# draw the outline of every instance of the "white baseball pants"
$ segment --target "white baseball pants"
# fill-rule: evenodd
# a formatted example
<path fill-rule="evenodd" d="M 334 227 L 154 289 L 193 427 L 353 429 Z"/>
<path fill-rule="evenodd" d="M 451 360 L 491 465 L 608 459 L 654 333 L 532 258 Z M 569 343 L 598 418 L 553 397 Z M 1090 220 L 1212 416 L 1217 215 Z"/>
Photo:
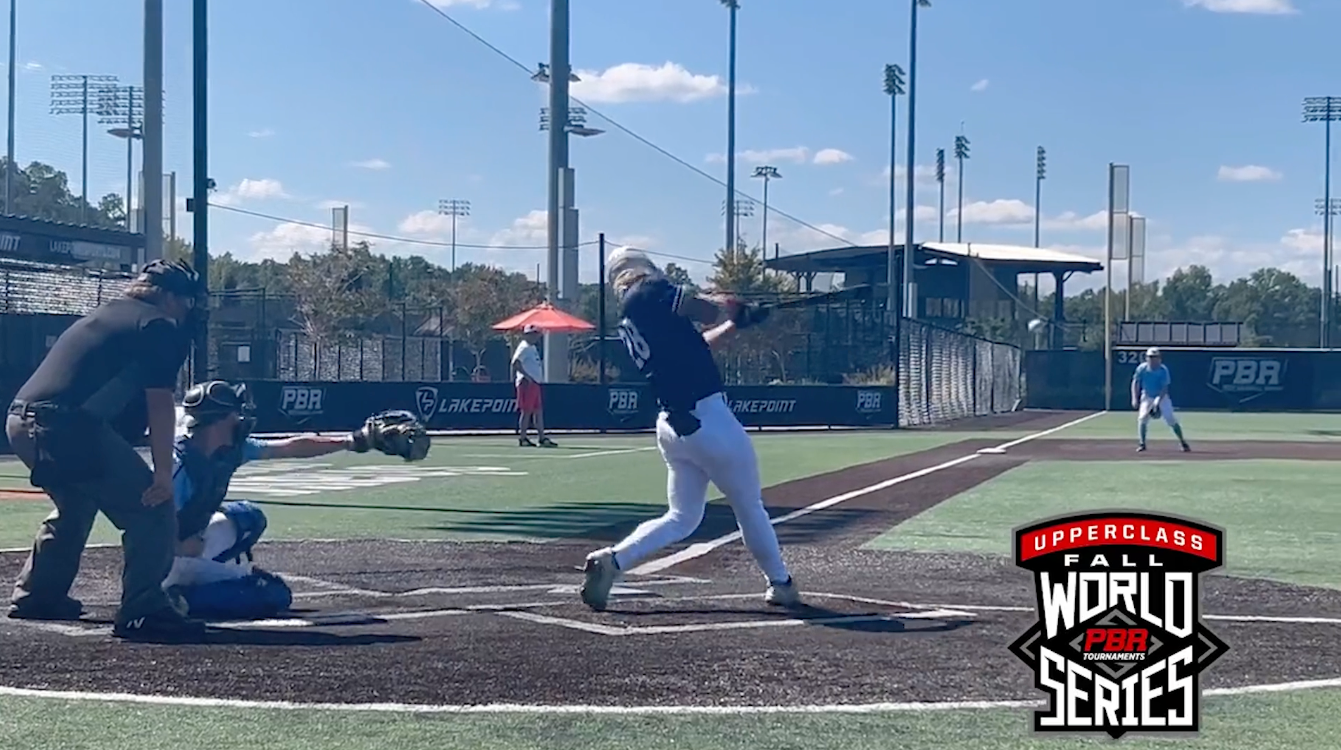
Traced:
<path fill-rule="evenodd" d="M 164 590 L 173 586 L 193 586 L 248 577 L 253 566 L 248 562 L 216 562 L 214 558 L 230 549 L 237 542 L 237 530 L 235 524 L 221 512 L 216 512 L 202 535 L 204 543 L 203 552 L 197 557 L 178 555 L 174 558 L 173 566 L 163 584 Z"/>
<path fill-rule="evenodd" d="M 719 393 L 702 399 L 691 412 L 701 423 L 700 430 L 687 437 L 678 436 L 666 421 L 666 414 L 661 414 L 657 423 L 657 446 L 668 468 L 667 488 L 669 509 L 664 515 L 643 523 L 612 549 L 622 570 L 631 570 L 641 561 L 663 548 L 687 538 L 702 522 L 708 498 L 708 485 L 713 484 L 722 492 L 733 511 L 745 545 L 770 582 L 784 582 L 791 578 L 782 557 L 778 540 L 763 503 L 757 458 L 750 438 L 731 410 L 725 396 Z"/>
<path fill-rule="evenodd" d="M 1170 428 L 1178 425 L 1178 420 L 1169 396 L 1160 399 L 1159 410 L 1159 415 Z M 1143 394 L 1139 402 L 1138 415 L 1138 422 L 1144 426 L 1152 417 L 1151 411 L 1154 404 L 1154 398 Z"/>

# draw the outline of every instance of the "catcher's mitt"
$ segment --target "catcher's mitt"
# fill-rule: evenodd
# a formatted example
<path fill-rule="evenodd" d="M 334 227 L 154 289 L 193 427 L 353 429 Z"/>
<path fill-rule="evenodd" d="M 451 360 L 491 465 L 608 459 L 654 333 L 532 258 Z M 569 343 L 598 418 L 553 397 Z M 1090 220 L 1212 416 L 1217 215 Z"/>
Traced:
<path fill-rule="evenodd" d="M 374 449 L 387 455 L 400 457 L 407 461 L 416 461 L 424 459 L 429 451 L 431 440 L 424 425 L 409 411 L 387 411 L 370 416 L 362 427 L 353 433 L 353 451 L 361 453 Z"/>

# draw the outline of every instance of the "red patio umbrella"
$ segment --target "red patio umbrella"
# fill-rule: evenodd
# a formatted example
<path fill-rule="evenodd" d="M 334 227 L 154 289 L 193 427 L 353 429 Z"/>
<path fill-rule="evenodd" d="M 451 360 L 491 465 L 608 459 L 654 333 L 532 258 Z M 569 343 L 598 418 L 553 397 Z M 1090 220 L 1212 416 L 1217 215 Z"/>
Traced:
<path fill-rule="evenodd" d="M 535 325 L 541 332 L 560 333 L 575 333 L 591 331 L 595 329 L 594 325 L 556 308 L 546 301 L 531 309 L 506 319 L 492 326 L 496 331 L 519 331 L 528 325 Z"/>

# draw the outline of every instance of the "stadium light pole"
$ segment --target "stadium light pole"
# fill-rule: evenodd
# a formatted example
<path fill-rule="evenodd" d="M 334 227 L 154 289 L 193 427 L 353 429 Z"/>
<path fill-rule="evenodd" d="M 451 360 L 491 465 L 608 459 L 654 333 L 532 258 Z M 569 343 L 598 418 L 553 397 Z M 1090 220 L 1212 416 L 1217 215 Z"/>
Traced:
<path fill-rule="evenodd" d="M 964 162 L 970 158 L 970 141 L 966 136 L 960 135 L 955 137 L 954 148 L 954 156 L 957 162 L 957 188 L 958 192 L 957 211 L 957 243 L 962 243 L 963 214 L 962 216 L 964 188 Z"/>
<path fill-rule="evenodd" d="M 165 237 L 164 226 L 164 128 L 163 105 L 164 83 L 163 58 L 164 36 L 164 0 L 144 0 L 144 51 L 143 55 L 144 119 L 141 155 L 142 170 L 145 176 L 143 189 L 145 258 L 146 262 L 162 258 Z"/>
<path fill-rule="evenodd" d="M 9 0 L 9 26 L 8 75 L 7 152 L 6 171 L 4 177 L 4 209 L 6 214 L 13 214 L 11 202 L 12 196 L 12 180 L 15 169 L 14 161 L 16 157 L 15 152 L 16 85 L 16 12 L 17 0 Z"/>
<path fill-rule="evenodd" d="M 456 265 L 456 252 L 457 222 L 458 217 L 469 217 L 471 205 L 470 201 L 461 199 L 439 199 L 438 214 L 451 217 L 451 263 L 450 270 L 454 272 Z"/>
<path fill-rule="evenodd" d="M 207 294 L 209 274 L 208 225 L 209 194 L 216 184 L 209 176 L 208 147 L 208 0 L 192 0 L 192 145 L 193 149 L 192 194 L 188 207 L 192 214 L 192 265 L 205 282 Z M 197 330 L 192 361 L 192 374 L 195 383 L 206 382 L 209 372 L 208 329 L 209 310 L 205 309 L 205 323 Z"/>
<path fill-rule="evenodd" d="M 50 114 L 55 115 L 81 115 L 83 122 L 81 176 L 81 222 L 87 223 L 88 195 L 88 134 L 89 116 L 96 113 L 95 102 L 116 85 L 116 76 L 90 75 L 52 75 L 51 80 L 51 93 Z"/>
<path fill-rule="evenodd" d="M 1324 265 L 1323 297 L 1322 305 L 1330 310 L 1335 307 L 1335 260 L 1333 254 L 1335 247 L 1333 233 L 1335 224 L 1334 217 L 1341 216 L 1341 199 L 1329 198 L 1319 198 L 1315 202 L 1315 213 L 1323 216 L 1324 222 L 1323 239 L 1325 260 Z"/>
<path fill-rule="evenodd" d="M 897 154 L 897 98 L 905 94 L 904 71 L 899 65 L 887 64 L 884 69 L 884 92 L 890 99 L 890 132 L 889 199 L 886 309 L 889 321 L 892 322 L 898 309 L 899 281 L 898 275 L 899 269 L 896 263 L 896 192 L 897 178 L 896 174 Z M 903 255 L 908 256 L 911 251 L 906 248 Z M 905 220 L 911 221 L 911 215 Z"/>
<path fill-rule="evenodd" d="M 1323 205 L 1331 205 L 1331 123 L 1341 119 L 1341 97 L 1307 97 L 1303 104 L 1303 122 L 1324 122 L 1324 188 Z M 1331 288 L 1330 269 L 1328 265 L 1331 260 L 1331 216 L 1329 211 L 1323 211 L 1324 270 L 1323 291 L 1325 301 L 1330 298 Z M 1321 308 L 1320 323 L 1320 347 L 1329 348 L 1329 305 L 1325 304 Z"/>
<path fill-rule="evenodd" d="M 908 86 L 907 160 L 906 169 L 906 211 L 904 253 L 904 317 L 916 318 L 917 303 L 915 287 L 912 283 L 912 275 L 915 217 L 915 171 L 916 101 L 917 25 L 919 8 L 931 6 L 930 0 L 910 0 L 910 36 Z"/>
<path fill-rule="evenodd" d="M 1040 145 L 1036 152 L 1036 176 L 1034 214 L 1034 247 L 1038 249 L 1041 245 L 1041 185 L 1046 176 L 1046 150 Z M 1037 316 L 1040 296 L 1039 286 L 1041 274 L 1036 272 L 1034 276 L 1033 300 L 1034 314 Z"/>
<path fill-rule="evenodd" d="M 755 168 L 752 177 L 763 180 L 763 213 L 761 225 L 761 244 L 764 260 L 767 261 L 768 253 L 767 235 L 768 217 L 769 183 L 774 179 L 781 179 L 781 174 L 775 166 L 769 165 L 762 165 Z"/>
<path fill-rule="evenodd" d="M 945 217 L 945 201 L 946 153 L 944 148 L 938 148 L 936 154 L 936 173 L 935 177 L 939 187 L 939 219 L 938 240 L 944 243 Z"/>
<path fill-rule="evenodd" d="M 723 201 L 722 210 L 723 215 L 726 217 L 728 210 L 734 215 L 735 219 L 748 218 L 754 216 L 754 207 L 752 202 L 748 200 L 742 201 L 734 201 L 730 203 Z M 732 247 L 732 253 L 738 246 L 740 241 L 739 232 L 735 238 L 736 245 Z"/>
<path fill-rule="evenodd" d="M 143 88 L 131 85 L 117 87 L 105 94 L 98 107 L 99 124 L 119 125 L 108 130 L 109 135 L 126 140 L 126 185 L 124 199 L 125 218 L 127 231 L 133 231 L 134 227 L 131 220 L 133 207 L 133 149 L 134 141 L 143 137 Z"/>
<path fill-rule="evenodd" d="M 719 0 L 729 10 L 729 50 L 727 148 L 726 159 L 727 174 L 726 179 L 726 202 L 724 211 L 726 219 L 725 242 L 724 249 L 733 250 L 736 245 L 736 213 L 733 208 L 735 201 L 735 137 L 737 30 L 738 0 Z"/>

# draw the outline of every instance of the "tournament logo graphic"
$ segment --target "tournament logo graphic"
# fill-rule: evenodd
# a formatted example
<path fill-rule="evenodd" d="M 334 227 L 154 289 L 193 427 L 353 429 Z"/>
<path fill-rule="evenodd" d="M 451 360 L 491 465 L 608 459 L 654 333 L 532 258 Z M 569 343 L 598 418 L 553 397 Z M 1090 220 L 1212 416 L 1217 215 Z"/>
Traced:
<path fill-rule="evenodd" d="M 422 386 L 417 389 L 415 396 L 416 406 L 417 412 L 421 421 L 426 424 L 430 421 L 431 417 L 436 414 L 439 404 L 439 395 L 437 387 L 427 386 Z"/>
<path fill-rule="evenodd" d="M 1269 394 L 1285 391 L 1283 382 L 1288 364 L 1286 360 L 1263 357 L 1213 357 L 1208 379 L 1208 388 L 1240 403 L 1245 403 Z"/>
<path fill-rule="evenodd" d="M 1014 531 L 1015 564 L 1034 573 L 1039 619 L 1009 649 L 1035 672 L 1035 686 L 1049 695 L 1049 707 L 1034 713 L 1035 731 L 1055 733 L 1105 733 L 1116 739 L 1129 732 L 1194 733 L 1200 730 L 1201 674 L 1229 649 L 1201 620 L 1200 575 L 1224 565 L 1224 531 L 1207 523 L 1173 516 L 1121 510 L 1088 513 L 1039 521 Z"/>

